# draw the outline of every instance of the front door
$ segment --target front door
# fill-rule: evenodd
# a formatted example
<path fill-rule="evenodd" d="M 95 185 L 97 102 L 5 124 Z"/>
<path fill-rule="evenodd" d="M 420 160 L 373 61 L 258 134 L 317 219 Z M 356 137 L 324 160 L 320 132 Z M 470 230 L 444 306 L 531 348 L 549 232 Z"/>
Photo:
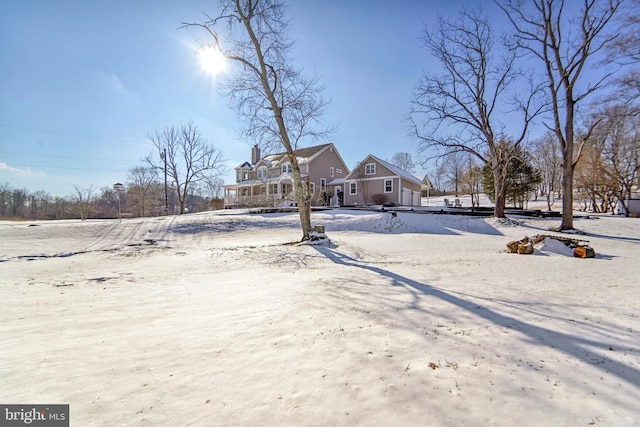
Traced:
<path fill-rule="evenodd" d="M 334 189 L 333 206 L 342 206 L 344 203 L 344 194 L 341 186 L 336 186 Z"/>

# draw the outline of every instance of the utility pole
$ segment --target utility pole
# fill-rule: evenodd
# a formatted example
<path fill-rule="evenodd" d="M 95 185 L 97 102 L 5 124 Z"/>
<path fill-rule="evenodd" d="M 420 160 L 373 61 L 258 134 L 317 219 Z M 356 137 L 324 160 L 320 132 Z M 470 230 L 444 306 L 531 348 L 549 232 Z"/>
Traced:
<path fill-rule="evenodd" d="M 116 192 L 118 196 L 118 211 L 119 221 L 121 224 L 121 201 L 120 203 L 121 194 L 124 190 L 124 185 L 120 183 L 116 183 L 113 187 Z"/>

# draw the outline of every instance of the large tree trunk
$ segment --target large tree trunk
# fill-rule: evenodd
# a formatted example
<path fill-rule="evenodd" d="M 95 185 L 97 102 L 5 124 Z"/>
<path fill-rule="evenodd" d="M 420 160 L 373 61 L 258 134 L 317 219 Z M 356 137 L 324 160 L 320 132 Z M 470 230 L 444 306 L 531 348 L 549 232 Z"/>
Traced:
<path fill-rule="evenodd" d="M 573 159 L 574 149 L 574 112 L 575 104 L 573 101 L 572 89 L 567 89 L 565 96 L 566 103 L 565 134 L 564 143 L 562 149 L 563 159 L 563 163 L 562 167 L 563 175 L 562 185 L 563 193 L 562 220 L 560 230 L 571 230 L 574 228 L 573 221 L 573 178 L 575 166 Z"/>
<path fill-rule="evenodd" d="M 505 218 L 506 191 L 504 167 L 499 166 L 494 168 L 493 167 L 495 201 L 494 216 L 498 218 Z"/>
<path fill-rule="evenodd" d="M 560 228 L 562 230 L 570 230 L 574 228 L 573 223 L 573 172 L 574 168 L 570 161 L 566 161 L 563 165 L 563 172 L 562 187 L 563 191 L 562 208 L 562 220 Z"/>
<path fill-rule="evenodd" d="M 299 213 L 301 227 L 303 232 L 302 241 L 308 240 L 311 229 L 311 202 L 308 189 L 305 182 L 302 179 L 298 163 L 294 155 L 292 153 L 292 167 L 294 182 L 294 191 Z"/>
<path fill-rule="evenodd" d="M 179 214 L 184 214 L 186 198 L 186 186 L 184 192 L 180 190 L 179 186 L 176 187 L 178 188 L 177 192 L 179 204 Z"/>

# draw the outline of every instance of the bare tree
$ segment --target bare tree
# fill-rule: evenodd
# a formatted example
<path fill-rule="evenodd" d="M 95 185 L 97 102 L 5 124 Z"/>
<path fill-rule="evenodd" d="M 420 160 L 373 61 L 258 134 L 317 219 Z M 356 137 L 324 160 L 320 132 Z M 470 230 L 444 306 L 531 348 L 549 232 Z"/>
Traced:
<path fill-rule="evenodd" d="M 137 166 L 129 169 L 127 188 L 127 193 L 133 205 L 138 211 L 140 216 L 144 217 L 149 214 L 152 204 L 160 205 L 164 202 L 161 202 L 160 184 L 158 180 L 158 173 L 157 169 L 151 167 Z"/>
<path fill-rule="evenodd" d="M 471 198 L 472 208 L 479 207 L 479 197 L 482 190 L 482 185 L 483 179 L 482 168 L 478 164 L 475 157 L 468 155 L 465 164 L 461 180 L 463 191 L 470 194 Z"/>
<path fill-rule="evenodd" d="M 575 199 L 581 210 L 590 210 L 594 212 L 600 212 L 604 213 L 609 211 L 613 204 L 615 196 L 616 183 L 607 175 L 604 163 L 605 140 L 594 133 L 594 136 L 588 140 L 584 146 L 583 151 L 575 168 L 574 175 L 574 187 Z"/>
<path fill-rule="evenodd" d="M 111 218 L 118 217 L 119 213 L 118 208 L 118 203 L 119 193 L 111 186 L 105 186 L 98 189 L 99 193 L 95 197 L 93 201 L 93 205 L 96 218 Z M 123 211 L 125 206 L 120 206 Z"/>
<path fill-rule="evenodd" d="M 14 189 L 11 193 L 11 211 L 13 217 L 22 217 L 24 213 L 23 211 L 27 200 L 29 195 L 28 190 L 24 189 Z"/>
<path fill-rule="evenodd" d="M 545 135 L 532 143 L 531 150 L 533 154 L 533 159 L 535 167 L 540 171 L 541 177 L 540 191 L 541 195 L 545 197 L 548 210 L 550 211 L 555 202 L 556 195 L 561 187 L 561 169 L 562 155 L 559 149 L 555 134 L 552 132 Z"/>
<path fill-rule="evenodd" d="M 6 183 L 0 184 L 0 217 L 7 217 L 7 210 L 10 205 L 11 195 L 11 188 L 8 182 L 4 182 Z"/>
<path fill-rule="evenodd" d="M 34 192 L 29 195 L 29 203 L 30 217 L 33 219 L 47 219 L 52 198 L 50 194 L 42 190 L 37 190 L 39 191 Z"/>
<path fill-rule="evenodd" d="M 468 154 L 461 152 L 452 152 L 442 158 L 442 168 L 445 179 L 454 188 L 455 196 L 458 196 L 462 188 L 463 180 L 465 174 L 467 170 L 468 162 Z"/>
<path fill-rule="evenodd" d="M 93 186 L 83 188 L 76 185 L 74 187 L 75 191 L 70 197 L 71 202 L 73 205 L 73 207 L 80 217 L 82 221 L 85 221 L 88 217 L 93 207 Z"/>
<path fill-rule="evenodd" d="M 625 2 L 626 9 L 619 14 L 621 18 L 619 37 L 609 46 L 608 52 L 605 61 L 615 58 L 621 65 L 625 67 L 626 71 L 621 77 L 617 79 L 618 89 L 611 97 L 614 103 L 624 103 L 628 106 L 634 107 L 632 111 L 635 114 L 640 114 L 640 108 L 637 103 L 640 98 L 640 71 L 637 66 L 640 62 L 640 39 L 638 35 L 640 32 L 640 0 L 630 0 Z"/>
<path fill-rule="evenodd" d="M 446 173 L 444 165 L 440 162 L 437 166 L 433 175 L 434 179 L 433 182 L 437 190 L 445 194 L 447 190 L 446 183 L 447 185 Z"/>
<path fill-rule="evenodd" d="M 415 173 L 415 162 L 414 162 L 411 154 L 406 152 L 398 152 L 393 155 L 389 161 L 391 164 L 411 173 Z"/>
<path fill-rule="evenodd" d="M 484 164 L 490 165 L 495 180 L 495 217 L 504 217 L 506 166 L 515 150 L 527 135 L 529 125 L 542 109 L 533 105 L 540 89 L 531 86 L 526 92 L 524 99 L 517 99 L 515 86 L 523 76 L 515 67 L 519 52 L 509 44 L 509 37 L 498 38 L 494 33 L 489 18 L 480 11 L 464 9 L 456 20 L 446 21 L 441 18 L 435 31 L 425 30 L 423 39 L 426 47 L 444 68 L 441 75 L 426 74 L 416 88 L 409 117 L 411 127 L 417 138 L 421 153 L 437 152 L 431 158 L 458 152 L 465 152 L 475 156 Z M 511 117 L 511 123 L 521 123 L 517 129 L 510 129 L 517 134 L 514 138 L 507 138 L 505 124 L 499 120 Z M 497 142 L 502 139 L 511 139 L 516 144 L 505 146 Z"/>
<path fill-rule="evenodd" d="M 612 185 L 614 198 L 621 204 L 624 213 L 628 216 L 627 200 L 631 198 L 632 189 L 638 178 L 640 169 L 640 121 L 638 117 L 630 114 L 630 107 L 623 105 L 618 105 L 605 109 L 604 118 L 600 121 L 594 132 L 594 138 L 602 142 L 602 163 L 603 173 Z"/>
<path fill-rule="evenodd" d="M 290 62 L 290 51 L 293 44 L 288 35 L 289 31 L 284 2 L 279 0 L 222 0 L 222 11 L 217 18 L 210 18 L 204 23 L 183 23 L 184 27 L 198 27 L 204 29 L 210 38 L 212 47 L 220 50 L 224 57 L 236 64 L 235 72 L 227 79 L 225 92 L 233 107 L 244 122 L 243 136 L 256 141 L 263 149 L 283 147 L 291 162 L 295 193 L 303 236 L 301 240 L 308 240 L 311 229 L 310 209 L 312 196 L 308 187 L 302 178 L 295 152 L 300 142 L 307 137 L 325 137 L 329 130 L 319 130 L 318 125 L 328 103 L 320 96 L 322 90 L 317 77 L 305 78 L 300 70 L 294 68 Z M 224 41 L 221 32 L 227 37 Z"/>
<path fill-rule="evenodd" d="M 607 34 L 607 29 L 623 0 L 583 0 L 582 7 L 572 19 L 567 19 L 563 13 L 568 9 L 565 0 L 532 0 L 533 8 L 526 8 L 521 0 L 509 0 L 499 5 L 506 14 L 516 30 L 515 38 L 521 46 L 542 62 L 546 71 L 546 83 L 550 99 L 550 105 L 553 115 L 553 125 L 548 125 L 556 134 L 563 155 L 563 200 L 561 230 L 573 230 L 573 174 L 582 149 L 593 128 L 597 123 L 593 124 L 575 149 L 577 139 L 575 129 L 576 109 L 586 98 L 604 85 L 615 73 L 607 70 L 593 82 L 580 86 L 587 62 L 615 40 L 616 34 Z M 595 71 L 593 65 L 589 71 Z"/>
<path fill-rule="evenodd" d="M 148 136 L 158 151 L 159 155 L 164 156 L 164 162 L 160 156 L 156 157 L 151 153 L 145 159 L 149 166 L 159 172 L 164 170 L 166 161 L 167 175 L 176 188 L 181 214 L 185 213 L 185 203 L 192 186 L 212 182 L 224 172 L 224 160 L 221 152 L 216 149 L 203 138 L 197 126 L 190 121 L 179 128 L 167 127 L 162 132 L 158 131 Z"/>

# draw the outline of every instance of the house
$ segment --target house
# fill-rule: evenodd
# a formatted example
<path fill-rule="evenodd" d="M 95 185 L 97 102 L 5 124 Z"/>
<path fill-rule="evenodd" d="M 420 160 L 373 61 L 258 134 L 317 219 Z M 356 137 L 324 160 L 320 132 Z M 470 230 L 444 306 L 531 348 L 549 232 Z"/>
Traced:
<path fill-rule="evenodd" d="M 262 157 L 260 148 L 256 145 L 252 147 L 251 162 L 245 162 L 235 168 L 236 174 L 236 183 L 224 186 L 224 208 L 246 207 L 294 206 L 295 201 L 291 160 L 287 153 L 281 153 L 273 154 Z M 294 150 L 298 162 L 302 178 L 307 182 L 311 189 L 313 206 L 337 206 L 341 204 L 344 179 L 350 171 L 332 143 Z"/>
<path fill-rule="evenodd" d="M 618 200 L 617 207 L 617 215 L 627 215 L 631 217 L 640 217 L 640 193 L 633 193 L 632 191 L 631 197 L 626 198 L 624 205 Z"/>
<path fill-rule="evenodd" d="M 420 206 L 421 200 L 422 180 L 414 176 L 410 173 L 372 155 L 368 155 L 363 161 L 358 164 L 352 172 L 348 174 L 344 180 L 344 205 L 387 204 L 410 206 Z"/>
<path fill-rule="evenodd" d="M 422 181 L 421 189 L 422 193 L 422 196 L 428 198 L 430 195 L 430 191 L 434 188 L 427 174 L 425 176 Z"/>

